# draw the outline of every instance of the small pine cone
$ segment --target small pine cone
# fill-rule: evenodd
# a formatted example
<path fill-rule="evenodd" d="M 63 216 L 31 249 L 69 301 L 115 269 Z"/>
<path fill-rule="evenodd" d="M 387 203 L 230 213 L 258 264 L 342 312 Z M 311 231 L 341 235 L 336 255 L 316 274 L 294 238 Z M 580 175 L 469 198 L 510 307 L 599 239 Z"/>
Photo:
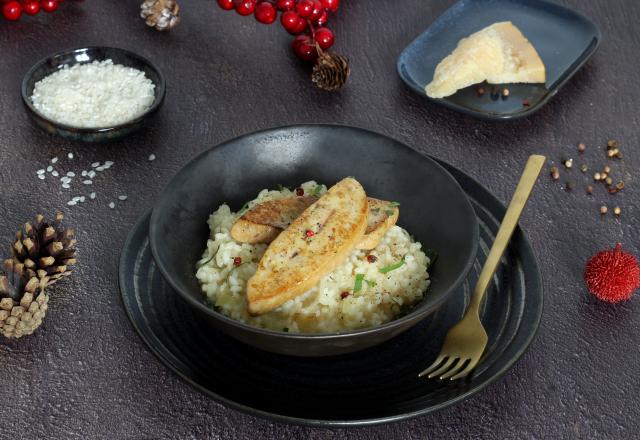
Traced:
<path fill-rule="evenodd" d="M 14 258 L 5 262 L 8 271 L 15 270 L 19 273 L 24 272 L 29 278 L 36 277 L 45 284 L 53 284 L 62 277 L 71 274 L 70 266 L 76 263 L 75 254 L 75 247 L 76 241 L 73 237 L 76 232 L 72 229 L 63 227 L 61 223 L 64 217 L 62 213 L 57 212 L 53 223 L 47 223 L 42 215 L 37 215 L 34 224 L 27 222 L 21 231 L 17 231 L 15 243 L 12 248 Z"/>
<path fill-rule="evenodd" d="M 343 56 L 321 51 L 313 70 L 312 75 L 312 81 L 320 88 L 327 91 L 334 91 L 341 88 L 345 84 L 350 73 L 350 69 L 348 59 Z"/>
<path fill-rule="evenodd" d="M 148 26 L 153 27 L 157 30 L 162 31 L 171 29 L 179 23 L 179 4 L 174 0 L 145 0 L 141 5 L 141 11 L 140 15 L 145 21 Z"/>
<path fill-rule="evenodd" d="M 44 291 L 44 284 L 34 277 L 30 277 L 24 272 L 12 267 L 6 266 L 8 272 L 0 277 L 0 333 L 8 338 L 17 338 L 31 334 L 40 326 L 48 308 L 48 302 L 49 298 Z"/>

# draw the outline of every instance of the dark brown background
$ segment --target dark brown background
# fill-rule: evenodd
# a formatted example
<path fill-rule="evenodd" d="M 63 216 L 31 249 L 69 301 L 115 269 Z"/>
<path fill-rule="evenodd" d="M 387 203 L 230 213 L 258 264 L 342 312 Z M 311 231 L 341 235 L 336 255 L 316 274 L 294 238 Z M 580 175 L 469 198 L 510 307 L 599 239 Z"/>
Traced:
<path fill-rule="evenodd" d="M 633 438 L 640 428 L 640 383 L 639 378 L 640 298 L 612 307 L 589 298 L 582 282 L 583 264 L 591 253 L 620 241 L 636 255 L 640 250 L 637 223 L 640 213 L 635 175 L 640 164 L 637 146 L 639 122 L 638 60 L 640 48 L 640 11 L 636 0 L 563 0 L 596 21 L 605 38 L 598 52 L 540 113 L 518 123 L 498 124 L 476 121 L 428 103 L 405 88 L 395 72 L 395 60 L 403 48 L 454 1 L 450 0 L 346 0 L 330 26 L 336 31 L 336 50 L 349 56 L 354 70 L 348 85 L 341 93 L 329 94 L 316 90 L 308 81 L 308 72 L 287 49 L 291 38 L 278 25 L 266 26 L 218 8 L 214 0 L 182 1 L 182 24 L 168 35 L 149 30 L 139 18 L 137 1 L 89 0 L 79 5 L 68 1 L 55 14 L 24 18 L 16 24 L 0 20 L 0 242 L 9 242 L 20 223 L 40 212 L 50 215 L 62 207 L 79 232 L 79 263 L 74 276 L 55 287 L 46 323 L 35 335 L 18 341 L 0 340 L 0 438 L 98 438 L 121 439 L 166 438 L 410 439 L 439 438 L 537 439 L 546 438 Z M 568 194 L 544 174 L 522 221 L 540 260 L 547 301 L 540 331 L 528 352 L 504 378 L 468 401 L 434 415 L 392 425 L 359 429 L 314 429 L 273 423 L 224 408 L 184 383 L 151 356 L 128 322 L 120 301 L 117 282 L 118 255 L 126 235 L 136 218 L 149 208 L 166 181 L 195 154 L 229 138 L 263 128 L 305 122 L 334 122 L 355 125 L 381 132 L 453 164 L 480 180 L 506 202 L 529 153 L 546 153 L 552 161 L 571 156 L 579 166 L 575 145 L 581 140 L 589 146 L 583 160 L 593 167 L 604 163 L 603 145 L 609 137 L 622 141 L 628 182 L 626 191 L 612 199 L 599 187 L 591 198 L 582 189 L 590 179 L 575 169 L 570 173 L 579 188 Z M 87 45 L 111 45 L 127 48 L 151 59 L 165 74 L 168 85 L 167 99 L 154 126 L 112 145 L 84 145 L 49 136 L 31 125 L 19 99 L 21 77 L 38 59 L 63 49 Z M 75 152 L 74 162 L 62 161 L 62 168 L 80 170 L 93 161 L 114 160 L 115 166 L 95 180 L 96 201 L 66 210 L 66 201 L 78 194 L 37 179 L 35 174 L 52 156 Z M 597 214 L 601 202 L 615 202 L 625 209 L 620 219 Z M 119 193 L 130 197 L 113 211 L 106 206 Z M 152 151 L 158 158 L 153 164 L 145 160 Z"/>

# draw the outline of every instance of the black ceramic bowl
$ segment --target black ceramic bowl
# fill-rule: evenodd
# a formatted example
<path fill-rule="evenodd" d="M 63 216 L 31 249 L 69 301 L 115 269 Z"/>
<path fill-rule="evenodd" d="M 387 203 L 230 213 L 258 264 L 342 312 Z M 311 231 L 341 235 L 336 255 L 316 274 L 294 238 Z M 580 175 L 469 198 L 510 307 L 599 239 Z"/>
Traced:
<path fill-rule="evenodd" d="M 165 81 L 159 70 L 146 59 L 136 54 L 123 49 L 106 47 L 89 47 L 64 51 L 39 61 L 28 71 L 23 80 L 21 90 L 23 101 L 32 119 L 42 128 L 50 133 L 56 134 L 68 139 L 95 142 L 117 139 L 139 129 L 158 109 L 164 100 L 165 92 Z M 95 61 L 100 61 L 111 59 L 114 63 L 142 70 L 155 86 L 155 98 L 151 106 L 146 112 L 135 119 L 116 126 L 96 128 L 78 128 L 55 122 L 41 114 L 36 110 L 30 99 L 36 83 L 45 77 L 67 66 L 89 63 Z"/>
<path fill-rule="evenodd" d="M 175 176 L 161 195 L 151 216 L 149 238 L 154 258 L 162 274 L 184 300 L 207 318 L 209 323 L 241 341 L 264 350 L 297 356 L 323 356 L 351 352 L 381 343 L 410 328 L 435 310 L 451 295 L 465 278 L 475 259 L 478 237 L 477 220 L 471 205 L 462 189 L 448 172 L 433 160 L 392 139 L 365 130 L 341 126 L 303 125 L 268 130 L 233 139 L 203 153 L 188 164 Z M 210 214 L 226 201 L 235 212 L 265 188 L 275 188 L 280 184 L 292 187 L 311 179 L 330 185 L 347 176 L 353 176 L 360 181 L 369 196 L 401 202 L 399 223 L 427 248 L 438 250 L 439 257 L 430 271 L 432 280 L 424 300 L 409 314 L 383 325 L 363 330 L 329 334 L 303 334 L 259 329 L 228 318 L 207 306 L 195 275 L 196 265 L 205 248 L 210 231 L 206 222 Z"/>

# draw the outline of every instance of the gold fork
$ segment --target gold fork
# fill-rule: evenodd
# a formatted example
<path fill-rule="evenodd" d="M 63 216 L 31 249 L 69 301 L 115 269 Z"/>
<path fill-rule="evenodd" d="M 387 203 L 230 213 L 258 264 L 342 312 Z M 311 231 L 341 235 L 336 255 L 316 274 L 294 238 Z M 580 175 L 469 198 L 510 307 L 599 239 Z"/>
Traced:
<path fill-rule="evenodd" d="M 438 377 L 442 380 L 448 379 L 455 380 L 466 377 L 477 365 L 487 345 L 488 337 L 479 317 L 479 309 L 481 302 L 511 237 L 546 159 L 540 155 L 531 155 L 527 163 L 501 224 L 495 239 L 478 279 L 467 310 L 462 320 L 449 330 L 440 353 L 432 365 L 420 373 L 419 378 L 426 375 L 430 378 Z"/>

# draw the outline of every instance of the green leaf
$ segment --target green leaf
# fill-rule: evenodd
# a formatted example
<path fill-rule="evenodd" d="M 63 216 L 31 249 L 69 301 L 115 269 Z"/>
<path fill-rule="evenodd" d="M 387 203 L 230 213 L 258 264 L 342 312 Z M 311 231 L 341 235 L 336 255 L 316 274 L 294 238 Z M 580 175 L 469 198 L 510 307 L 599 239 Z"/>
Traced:
<path fill-rule="evenodd" d="M 355 293 L 359 292 L 362 288 L 362 286 L 364 278 L 364 274 L 356 274 L 355 283 L 353 291 Z"/>
<path fill-rule="evenodd" d="M 380 269 L 379 268 L 379 272 L 385 274 L 395 270 L 403 266 L 405 263 L 404 256 L 399 262 L 386 266 Z"/>

